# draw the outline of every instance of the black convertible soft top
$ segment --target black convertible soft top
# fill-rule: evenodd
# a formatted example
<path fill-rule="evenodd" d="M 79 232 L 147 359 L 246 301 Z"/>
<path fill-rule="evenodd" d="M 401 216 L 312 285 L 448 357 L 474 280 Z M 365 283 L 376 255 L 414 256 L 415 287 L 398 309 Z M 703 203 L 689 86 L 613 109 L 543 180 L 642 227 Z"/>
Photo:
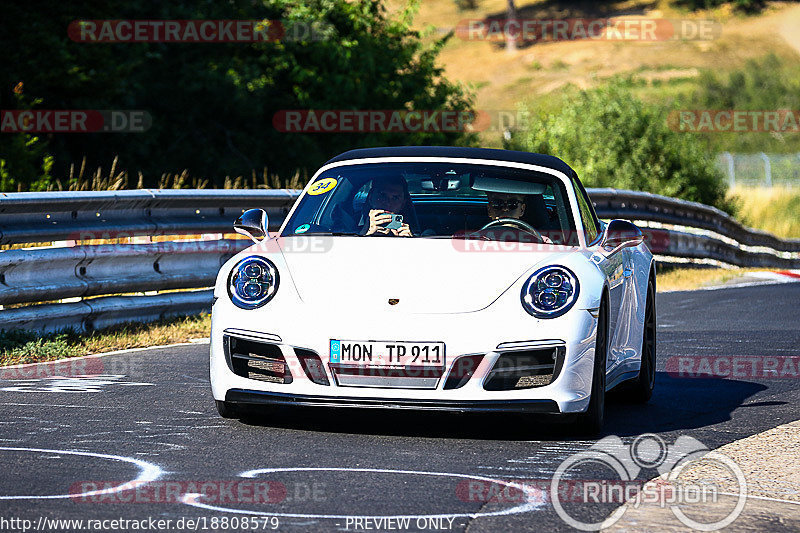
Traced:
<path fill-rule="evenodd" d="M 368 158 L 399 157 L 431 157 L 454 158 L 467 158 L 515 162 L 541 166 L 560 171 L 574 179 L 578 177 L 572 168 L 559 158 L 548 155 L 526 152 L 496 149 L 461 147 L 427 146 L 402 146 L 400 147 L 388 147 L 357 149 L 345 152 L 329 160 L 326 164 L 343 161 Z"/>

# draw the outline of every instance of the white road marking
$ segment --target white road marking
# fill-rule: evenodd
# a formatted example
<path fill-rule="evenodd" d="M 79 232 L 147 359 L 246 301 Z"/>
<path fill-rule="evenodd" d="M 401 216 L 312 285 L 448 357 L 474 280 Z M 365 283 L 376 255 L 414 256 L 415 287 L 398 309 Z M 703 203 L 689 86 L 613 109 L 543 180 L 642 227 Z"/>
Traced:
<path fill-rule="evenodd" d="M 15 385 L 0 388 L 0 391 L 35 393 L 44 392 L 67 393 L 93 393 L 102 392 L 104 387 L 109 385 L 128 386 L 154 386 L 154 383 L 134 382 L 126 382 L 121 380 L 127 376 L 121 375 L 83 375 L 67 377 L 63 376 L 54 376 L 41 378 L 14 380 Z"/>
<path fill-rule="evenodd" d="M 406 515 L 336 515 L 297 513 L 286 513 L 268 512 L 234 509 L 204 504 L 197 500 L 203 495 L 195 493 L 185 494 L 182 499 L 183 504 L 207 510 L 239 514 L 289 517 L 294 518 L 344 519 L 355 518 L 435 519 L 460 518 L 472 518 L 518 514 L 529 512 L 541 507 L 543 503 L 533 502 L 530 488 L 520 484 L 481 476 L 453 473 L 401 470 L 357 468 L 290 467 L 288 468 L 267 468 L 248 471 L 241 473 L 238 477 L 252 478 L 264 473 L 314 471 L 335 471 L 354 472 L 391 473 L 462 478 L 499 484 L 520 490 L 528 496 L 527 501 L 521 505 L 498 511 L 489 512 Z"/>
<path fill-rule="evenodd" d="M 40 453 L 50 453 L 66 455 L 74 455 L 126 462 L 135 465 L 140 469 L 140 473 L 135 479 L 110 488 L 76 494 L 50 495 L 14 495 L 0 496 L 0 500 L 56 499 L 83 498 L 98 495 L 115 493 L 133 489 L 158 479 L 163 473 L 159 466 L 137 459 L 124 456 L 67 450 L 44 449 L 16 447 L 0 447 L 0 451 L 16 451 Z"/>
<path fill-rule="evenodd" d="M 54 404 L 47 404 L 47 407 L 72 408 L 81 408 L 88 409 L 86 408 L 97 409 L 127 409 L 127 407 L 102 406 L 90 405 L 76 405 Z M 0 405 L 13 406 L 23 406 L 42 407 L 42 404 L 18 403 L 4 402 L 6 403 L 0 403 Z"/>

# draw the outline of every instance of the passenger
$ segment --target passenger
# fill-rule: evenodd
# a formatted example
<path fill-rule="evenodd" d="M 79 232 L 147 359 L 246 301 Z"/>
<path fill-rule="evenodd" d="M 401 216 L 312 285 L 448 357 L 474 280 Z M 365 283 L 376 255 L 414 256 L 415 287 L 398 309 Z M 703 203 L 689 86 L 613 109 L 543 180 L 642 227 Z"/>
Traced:
<path fill-rule="evenodd" d="M 410 224 L 416 224 L 416 218 L 406 182 L 402 177 L 375 180 L 367 196 L 364 206 L 364 212 L 360 224 L 362 235 L 389 235 L 409 237 L 413 236 Z M 394 229 L 384 228 L 392 219 L 392 214 L 398 214 L 403 215 L 403 222 L 400 228 Z"/>

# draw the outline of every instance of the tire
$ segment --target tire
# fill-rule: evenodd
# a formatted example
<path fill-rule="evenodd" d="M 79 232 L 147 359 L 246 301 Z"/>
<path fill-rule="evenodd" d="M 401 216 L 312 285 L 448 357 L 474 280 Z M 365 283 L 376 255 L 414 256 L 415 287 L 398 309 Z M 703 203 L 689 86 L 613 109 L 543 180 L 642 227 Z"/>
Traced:
<path fill-rule="evenodd" d="M 608 344 L 608 306 L 605 297 L 599 312 L 595 345 L 595 352 L 590 400 L 586 411 L 578 415 L 575 429 L 580 433 L 589 436 L 594 436 L 601 432 L 604 423 L 606 388 L 606 367 Z"/>
<path fill-rule="evenodd" d="M 653 279 L 648 281 L 641 355 L 642 359 L 639 374 L 635 380 L 631 381 L 625 395 L 625 399 L 634 403 L 647 403 L 652 395 L 655 383 L 656 351 L 656 323 L 655 290 Z"/>
<path fill-rule="evenodd" d="M 238 411 L 235 405 L 229 402 L 217 400 L 215 400 L 216 407 L 220 416 L 224 418 L 229 419 L 238 418 Z"/>

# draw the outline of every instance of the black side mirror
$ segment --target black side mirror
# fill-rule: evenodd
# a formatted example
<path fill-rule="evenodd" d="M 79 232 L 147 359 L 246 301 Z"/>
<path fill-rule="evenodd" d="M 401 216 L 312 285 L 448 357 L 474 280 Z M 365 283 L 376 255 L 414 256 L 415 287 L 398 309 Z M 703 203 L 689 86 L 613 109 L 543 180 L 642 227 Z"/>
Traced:
<path fill-rule="evenodd" d="M 269 236 L 268 229 L 268 217 L 266 212 L 261 209 L 251 209 L 244 212 L 234 223 L 234 229 L 237 233 L 248 236 L 256 243 Z"/>
<path fill-rule="evenodd" d="M 637 246 L 643 242 L 644 237 L 640 229 L 630 222 L 624 220 L 614 219 L 607 225 L 601 245 L 602 248 L 610 255 L 623 248 Z"/>

